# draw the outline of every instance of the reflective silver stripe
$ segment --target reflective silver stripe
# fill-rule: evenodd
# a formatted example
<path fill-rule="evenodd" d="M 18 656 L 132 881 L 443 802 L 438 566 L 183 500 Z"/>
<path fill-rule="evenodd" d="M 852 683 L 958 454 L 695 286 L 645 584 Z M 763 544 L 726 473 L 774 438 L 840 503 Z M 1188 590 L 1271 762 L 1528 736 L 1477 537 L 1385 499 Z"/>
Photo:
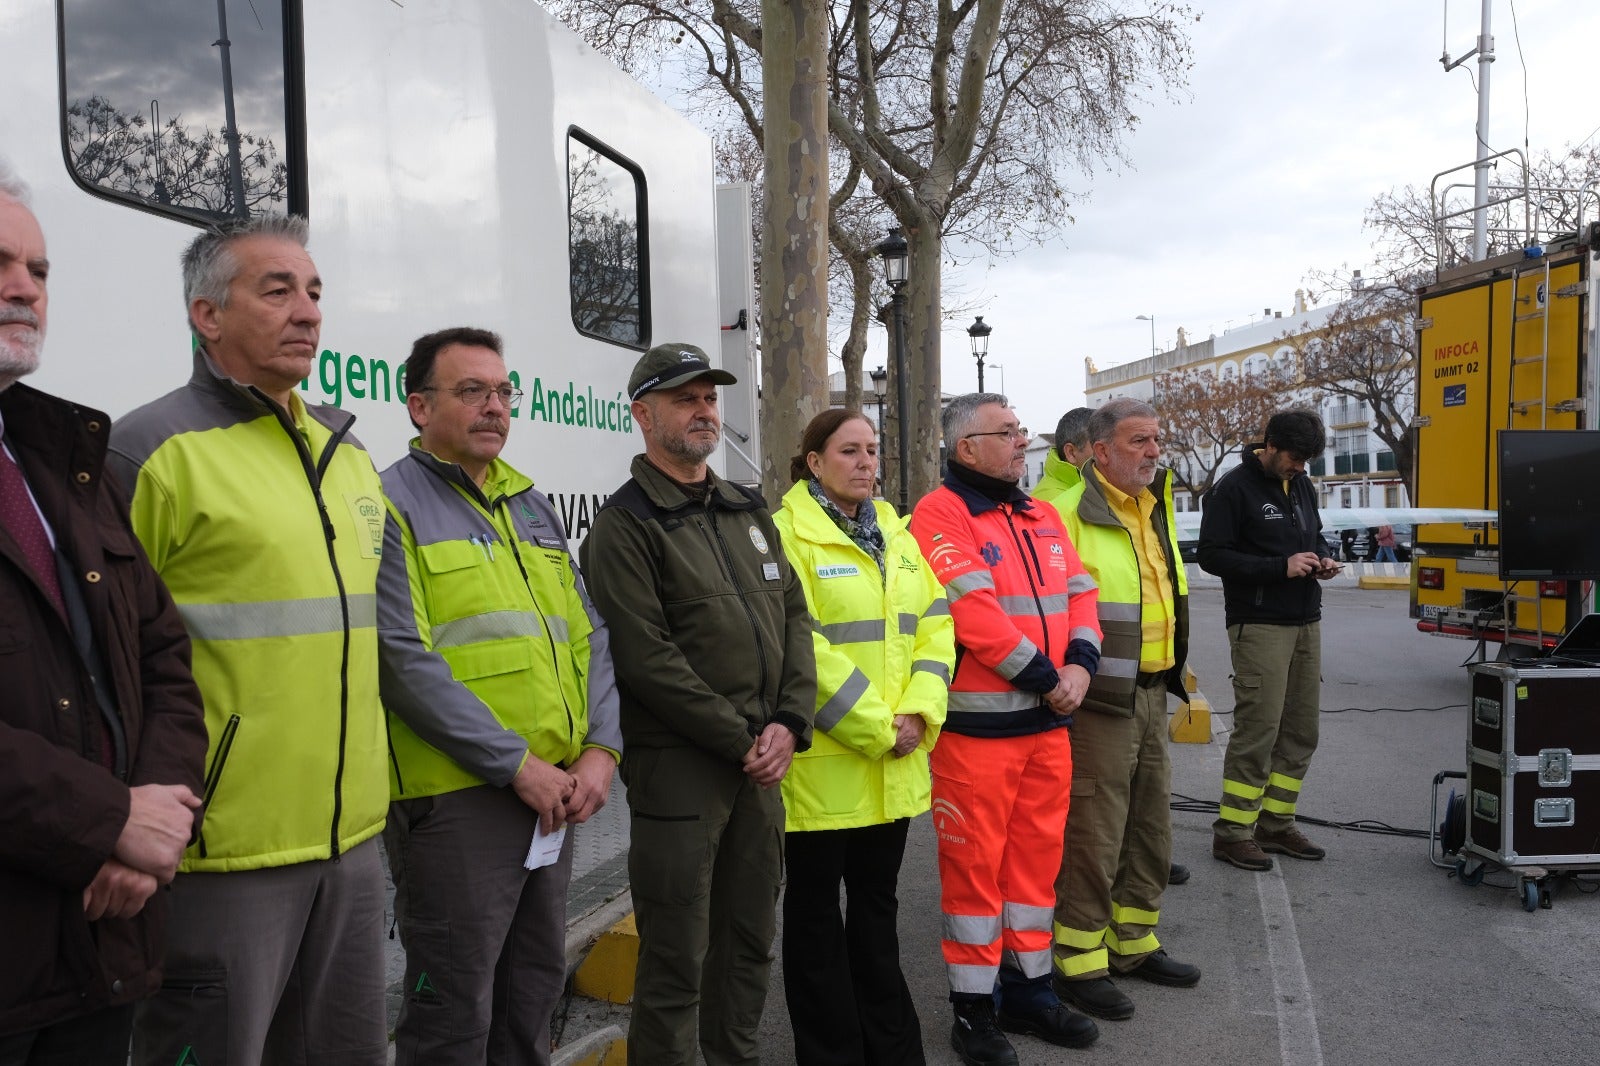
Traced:
<path fill-rule="evenodd" d="M 1040 606 L 1047 613 L 1058 613 L 1067 612 L 1069 605 L 1069 595 L 1065 593 L 1043 595 L 1039 599 Z"/>
<path fill-rule="evenodd" d="M 1113 621 L 1139 623 L 1141 619 L 1141 605 L 1137 603 L 1125 603 L 1113 601 L 1101 600 L 1097 603 L 1098 617 L 1103 621 Z"/>
<path fill-rule="evenodd" d="M 830 623 L 817 626 L 817 630 L 833 645 L 862 642 L 881 642 L 885 637 L 885 623 L 883 619 Z"/>
<path fill-rule="evenodd" d="M 826 731 L 832 729 L 860 700 L 870 687 L 868 679 L 860 669 L 854 669 L 841 686 L 816 712 L 814 723 L 815 728 Z"/>
<path fill-rule="evenodd" d="M 1006 680 L 1013 679 L 1034 660 L 1039 653 L 1036 645 L 1025 636 L 1018 643 L 995 668 L 995 673 Z"/>
<path fill-rule="evenodd" d="M 543 632 L 536 612 L 507 610 L 469 616 L 432 626 L 432 643 L 435 648 L 455 647 L 495 640 L 538 636 Z"/>
<path fill-rule="evenodd" d="M 998 971 L 998 965 L 969 965 L 947 964 L 947 977 L 951 992 L 959 994 L 990 994 L 993 990 Z"/>
<path fill-rule="evenodd" d="M 570 636 L 567 621 L 563 615 L 545 614 L 544 619 L 553 640 L 559 643 L 570 643 Z"/>
<path fill-rule="evenodd" d="M 1102 656 L 1095 676 L 1103 678 L 1118 678 L 1131 679 L 1136 678 L 1138 671 L 1138 660 L 1112 657 Z"/>
<path fill-rule="evenodd" d="M 989 945 L 1001 938 L 1002 920 L 1000 915 L 954 915 L 946 913 L 943 916 L 943 939 L 950 942 L 973 945 Z"/>
<path fill-rule="evenodd" d="M 1036 978 L 1049 974 L 1051 967 L 1052 953 L 1049 949 L 1031 952 L 1018 952 L 1008 949 L 1003 954 L 1003 959 L 1009 962 L 1027 978 Z"/>
<path fill-rule="evenodd" d="M 178 607 L 191 639 L 211 641 L 302 636 L 342 632 L 345 624 L 340 598 L 335 596 L 289 600 L 225 603 L 179 603 Z M 348 595 L 350 628 L 376 628 L 377 603 L 375 593 Z"/>
<path fill-rule="evenodd" d="M 948 712 L 996 713 L 1030 709 L 1042 705 L 1042 695 L 1012 690 L 1001 692 L 967 692 L 951 690 L 948 699 Z"/>
<path fill-rule="evenodd" d="M 898 617 L 899 634 L 903 636 L 912 636 L 916 634 L 919 621 L 919 616 L 915 614 L 902 612 Z"/>
<path fill-rule="evenodd" d="M 1093 590 L 1099 587 L 1093 577 L 1087 573 L 1071 575 L 1068 582 L 1068 595 L 1074 595 Z"/>
<path fill-rule="evenodd" d="M 1008 616 L 1036 616 L 1038 612 L 1035 597 L 1031 595 L 1000 595 L 995 597 Z"/>
<path fill-rule="evenodd" d="M 922 672 L 927 672 L 939 677 L 947 687 L 951 679 L 949 666 L 942 661 L 923 659 L 913 660 L 911 673 Z"/>
<path fill-rule="evenodd" d="M 924 618 L 950 616 L 950 611 L 948 600 L 943 597 L 932 602 L 923 615 Z"/>
<path fill-rule="evenodd" d="M 1003 927 L 1018 931 L 1052 931 L 1054 912 L 1052 907 L 1029 905 L 1006 901 L 1003 905 Z"/>
<path fill-rule="evenodd" d="M 1098 649 L 1102 646 L 1101 637 L 1090 627 L 1073 627 L 1069 632 L 1068 636 L 1069 642 L 1073 640 L 1084 640 Z"/>
<path fill-rule="evenodd" d="M 983 589 L 993 589 L 995 586 L 992 573 L 985 571 L 975 571 L 960 575 L 950 581 L 945 587 L 947 600 L 952 602 L 971 592 Z"/>

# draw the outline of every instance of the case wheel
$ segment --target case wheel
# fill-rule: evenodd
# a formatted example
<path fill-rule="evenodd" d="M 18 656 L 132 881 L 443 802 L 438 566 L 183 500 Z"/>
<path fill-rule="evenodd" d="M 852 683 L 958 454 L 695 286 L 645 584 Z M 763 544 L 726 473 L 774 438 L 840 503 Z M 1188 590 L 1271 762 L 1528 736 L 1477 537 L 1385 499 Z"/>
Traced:
<path fill-rule="evenodd" d="M 1485 872 L 1485 866 L 1481 862 L 1473 864 L 1469 870 L 1466 858 L 1459 858 L 1455 865 L 1455 872 L 1461 883 L 1469 887 L 1476 887 L 1482 883 Z"/>
<path fill-rule="evenodd" d="M 1521 882 L 1521 889 L 1522 905 L 1524 910 L 1531 913 L 1539 909 L 1540 899 L 1539 885 L 1535 881 L 1526 879 Z"/>

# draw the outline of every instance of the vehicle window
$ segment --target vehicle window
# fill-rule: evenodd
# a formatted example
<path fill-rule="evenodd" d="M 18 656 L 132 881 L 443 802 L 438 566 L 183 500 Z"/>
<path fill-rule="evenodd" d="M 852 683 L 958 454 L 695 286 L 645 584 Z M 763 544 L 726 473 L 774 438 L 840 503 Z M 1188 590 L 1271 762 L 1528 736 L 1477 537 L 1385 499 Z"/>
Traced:
<path fill-rule="evenodd" d="M 645 184 L 638 168 L 577 131 L 570 132 L 568 143 L 568 199 L 571 302 L 574 325 L 582 332 L 618 344 L 642 349 L 649 346 L 649 317 L 645 199 Z"/>
<path fill-rule="evenodd" d="M 199 223 L 262 213 L 304 212 L 297 144 L 290 143 L 291 79 L 286 72 L 285 24 L 294 0 L 61 0 L 64 152 L 77 179 L 93 192 Z"/>

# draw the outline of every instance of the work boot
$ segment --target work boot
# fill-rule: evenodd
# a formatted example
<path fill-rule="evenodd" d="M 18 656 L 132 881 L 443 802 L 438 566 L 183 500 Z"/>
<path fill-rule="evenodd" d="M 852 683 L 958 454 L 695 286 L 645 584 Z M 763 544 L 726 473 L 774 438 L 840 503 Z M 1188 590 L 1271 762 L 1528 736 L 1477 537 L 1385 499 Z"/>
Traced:
<path fill-rule="evenodd" d="M 1191 872 L 1187 866 L 1173 862 L 1169 867 L 1168 885 L 1183 885 L 1190 879 Z"/>
<path fill-rule="evenodd" d="M 1244 870 L 1257 872 L 1271 870 L 1273 866 L 1273 860 L 1263 850 L 1255 839 L 1247 839 L 1239 841 L 1225 841 L 1220 838 L 1213 838 L 1213 857 Z"/>
<path fill-rule="evenodd" d="M 1087 1047 L 1099 1037 L 1098 1028 L 1092 1020 L 1072 1011 L 1057 999 L 1049 1005 L 1013 1012 L 1003 1007 L 998 1016 L 999 1026 L 1006 1031 L 1036 1036 L 1054 1045 L 1071 1048 Z"/>
<path fill-rule="evenodd" d="M 1132 1000 L 1118 988 L 1109 977 L 1074 980 L 1065 980 L 1058 977 L 1054 985 L 1055 990 L 1062 1000 L 1088 1014 L 1107 1020 L 1123 1020 L 1133 1017 L 1135 1006 Z"/>
<path fill-rule="evenodd" d="M 1255 834 L 1255 841 L 1262 851 L 1284 854 L 1298 859 L 1312 861 L 1320 860 L 1326 856 L 1326 850 L 1310 841 L 1294 824 L 1286 829 L 1275 833 L 1264 832 L 1258 825 Z"/>
<path fill-rule="evenodd" d="M 1132 976 L 1157 984 L 1172 987 L 1190 987 L 1196 985 L 1201 977 L 1201 970 L 1195 965 L 1181 962 L 1170 957 L 1165 949 L 1157 949 L 1145 958 L 1124 976 Z"/>
<path fill-rule="evenodd" d="M 980 998 L 964 999 L 953 1003 L 955 1017 L 951 1037 L 952 1045 L 966 1066 L 1017 1066 L 1018 1060 L 1015 1050 L 996 1024 L 994 1003 L 992 997 L 985 996 Z"/>

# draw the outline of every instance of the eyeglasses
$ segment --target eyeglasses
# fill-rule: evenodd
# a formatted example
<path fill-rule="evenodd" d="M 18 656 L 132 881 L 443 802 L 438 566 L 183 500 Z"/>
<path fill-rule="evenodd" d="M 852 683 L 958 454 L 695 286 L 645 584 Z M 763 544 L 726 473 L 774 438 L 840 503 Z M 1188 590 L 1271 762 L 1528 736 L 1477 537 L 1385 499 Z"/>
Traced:
<path fill-rule="evenodd" d="M 1011 428 L 993 431 L 969 433 L 961 439 L 970 439 L 976 437 L 1003 437 L 1009 440 L 1026 440 L 1030 434 L 1023 428 L 1018 426 Z"/>
<path fill-rule="evenodd" d="M 507 408 L 515 407 L 524 395 L 523 390 L 506 385 L 495 388 L 482 384 L 470 383 L 446 389 L 431 386 L 424 387 L 417 391 L 448 391 L 465 405 L 474 408 L 486 406 L 490 394 L 496 395 Z"/>

